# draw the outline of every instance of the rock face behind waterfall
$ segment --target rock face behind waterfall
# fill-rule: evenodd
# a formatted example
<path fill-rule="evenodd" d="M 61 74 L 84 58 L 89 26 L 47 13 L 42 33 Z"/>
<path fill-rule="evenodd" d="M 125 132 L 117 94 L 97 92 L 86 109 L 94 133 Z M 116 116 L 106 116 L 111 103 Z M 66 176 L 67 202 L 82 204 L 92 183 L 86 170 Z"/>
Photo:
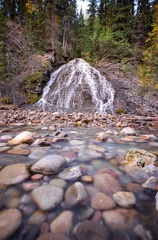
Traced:
<path fill-rule="evenodd" d="M 51 75 L 51 78 L 46 87 L 44 88 L 42 98 L 34 105 L 40 108 L 49 111 L 68 111 L 97 112 L 101 113 L 108 112 L 112 112 L 113 110 L 114 91 L 110 83 L 106 79 L 103 75 L 101 75 L 99 71 L 92 67 L 86 62 L 82 59 L 75 59 L 61 67 Z"/>

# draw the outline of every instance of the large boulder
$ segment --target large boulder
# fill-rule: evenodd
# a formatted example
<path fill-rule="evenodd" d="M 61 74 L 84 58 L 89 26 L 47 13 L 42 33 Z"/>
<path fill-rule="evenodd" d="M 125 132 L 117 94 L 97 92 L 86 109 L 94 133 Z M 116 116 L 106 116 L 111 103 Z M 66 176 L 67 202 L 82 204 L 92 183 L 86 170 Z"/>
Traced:
<path fill-rule="evenodd" d="M 124 170 L 128 172 L 142 169 L 147 166 L 151 164 L 157 167 L 158 167 L 158 161 L 156 155 L 153 154 L 145 150 L 141 149 L 133 149 L 125 155 L 124 161 L 121 165 L 121 166 Z"/>

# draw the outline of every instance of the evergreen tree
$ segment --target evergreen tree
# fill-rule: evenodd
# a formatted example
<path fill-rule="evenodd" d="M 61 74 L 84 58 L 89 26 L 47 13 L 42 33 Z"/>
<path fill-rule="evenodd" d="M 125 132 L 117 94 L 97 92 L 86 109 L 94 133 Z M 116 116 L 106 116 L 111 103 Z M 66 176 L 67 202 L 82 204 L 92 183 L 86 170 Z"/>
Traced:
<path fill-rule="evenodd" d="M 97 11 L 97 0 L 89 0 L 89 3 L 87 12 L 89 16 L 88 20 L 89 24 L 89 26 L 92 33 L 94 29 L 94 27 L 95 18 Z"/>

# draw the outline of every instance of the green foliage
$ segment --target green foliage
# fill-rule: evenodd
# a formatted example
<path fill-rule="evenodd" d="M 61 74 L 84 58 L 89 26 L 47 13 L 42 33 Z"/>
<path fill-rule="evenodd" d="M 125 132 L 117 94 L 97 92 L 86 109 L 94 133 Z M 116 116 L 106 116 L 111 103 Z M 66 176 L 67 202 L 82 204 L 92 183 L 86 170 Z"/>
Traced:
<path fill-rule="evenodd" d="M 6 96 L 0 98 L 0 103 L 3 104 L 11 104 L 12 102 L 10 98 Z"/>
<path fill-rule="evenodd" d="M 126 114 L 128 112 L 126 110 L 122 108 L 118 108 L 116 111 L 117 114 L 121 115 L 122 114 Z"/>
<path fill-rule="evenodd" d="M 33 74 L 31 74 L 27 76 L 23 79 L 23 84 L 22 89 L 25 96 L 29 104 L 33 104 L 34 103 L 39 99 L 39 95 L 35 92 L 35 88 L 37 87 L 37 84 L 41 82 L 42 77 L 42 73 L 38 72 L 37 72 Z"/>
<path fill-rule="evenodd" d="M 42 74 L 38 72 L 31 74 L 27 76 L 23 79 L 23 90 L 25 91 L 29 91 L 34 90 L 36 84 L 41 82 L 42 76 Z"/>

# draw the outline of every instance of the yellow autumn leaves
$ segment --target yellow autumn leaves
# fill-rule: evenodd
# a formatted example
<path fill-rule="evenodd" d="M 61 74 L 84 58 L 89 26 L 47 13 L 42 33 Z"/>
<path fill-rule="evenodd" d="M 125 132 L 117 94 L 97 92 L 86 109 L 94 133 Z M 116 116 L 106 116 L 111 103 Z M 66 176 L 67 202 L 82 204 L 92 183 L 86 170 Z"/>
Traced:
<path fill-rule="evenodd" d="M 30 0 L 28 0 L 25 5 L 26 9 L 29 14 L 31 14 L 36 11 L 37 11 L 36 5 Z"/>
<path fill-rule="evenodd" d="M 143 59 L 143 63 L 140 67 L 139 73 L 140 75 L 140 83 L 141 87 L 144 87 L 147 91 L 150 87 L 150 89 L 158 89 L 158 5 L 157 3 L 154 7 L 153 22 L 152 27 L 153 27 L 152 31 L 148 34 L 148 37 L 146 41 L 147 47 L 147 48 L 143 53 L 144 57 Z"/>

